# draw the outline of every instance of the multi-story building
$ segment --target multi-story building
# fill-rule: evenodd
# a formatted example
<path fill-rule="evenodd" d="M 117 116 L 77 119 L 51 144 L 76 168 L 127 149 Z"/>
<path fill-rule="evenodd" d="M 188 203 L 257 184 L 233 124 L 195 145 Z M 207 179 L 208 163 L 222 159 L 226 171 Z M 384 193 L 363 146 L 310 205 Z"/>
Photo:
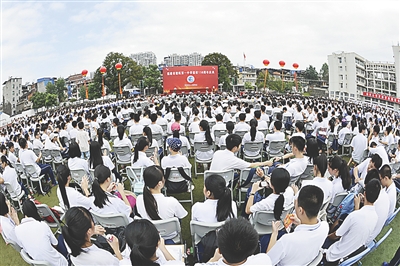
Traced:
<path fill-rule="evenodd" d="M 133 54 L 129 57 L 131 58 L 137 62 L 140 65 L 148 67 L 150 65 L 157 65 L 157 59 L 156 55 L 152 52 L 143 52 L 139 53 Z"/>
<path fill-rule="evenodd" d="M 201 54 L 195 52 L 191 54 L 187 55 L 179 55 L 175 53 L 170 55 L 166 57 L 164 57 L 164 60 L 163 65 L 168 66 L 200 66 L 204 58 Z"/>
<path fill-rule="evenodd" d="M 46 87 L 49 82 L 53 84 L 55 84 L 55 81 L 58 79 L 55 77 L 45 77 L 37 79 L 37 91 L 41 93 L 47 92 L 46 91 Z"/>
<path fill-rule="evenodd" d="M 400 46 L 393 46 L 393 50 L 395 62 L 375 62 L 369 61 L 354 52 L 350 53 L 340 52 L 342 53 L 334 53 L 328 56 L 329 72 L 329 97 L 333 99 L 360 101 L 381 106 L 397 109 L 400 109 L 400 85 L 397 81 L 400 76 Z"/>
<path fill-rule="evenodd" d="M 12 77 L 11 76 L 8 80 L 3 83 L 3 112 L 11 116 L 17 114 L 17 106 L 19 99 L 20 96 L 22 96 L 22 78 Z"/>

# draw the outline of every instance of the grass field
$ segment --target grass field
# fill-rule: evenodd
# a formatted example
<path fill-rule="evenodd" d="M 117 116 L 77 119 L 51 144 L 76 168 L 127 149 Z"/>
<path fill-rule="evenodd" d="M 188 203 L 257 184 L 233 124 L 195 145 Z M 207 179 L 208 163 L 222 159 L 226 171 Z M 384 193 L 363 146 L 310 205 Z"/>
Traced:
<path fill-rule="evenodd" d="M 393 231 L 383 244 L 376 250 L 363 259 L 362 263 L 367 266 L 376 266 L 380 265 L 385 261 L 390 261 L 400 244 L 400 218 L 398 215 L 395 220 L 387 227 L 385 227 L 377 239 L 378 239 L 386 233 L 389 228 L 393 228 Z M 25 263 L 20 256 L 11 246 L 7 246 L 1 237 L 0 244 L 0 265 L 25 265 Z M 190 203 L 183 203 L 183 205 L 188 212 L 188 215 L 182 221 L 182 231 L 183 237 L 189 248 L 191 245 L 191 239 L 189 225 L 191 214 L 191 208 Z M 197 178 L 193 178 L 195 187 L 193 193 L 195 203 L 196 201 L 204 201 L 203 190 L 203 184 L 204 180 L 202 174 Z M 56 194 L 56 187 L 53 187 L 50 196 L 38 196 L 37 199 L 42 203 L 52 206 L 58 205 L 58 200 Z M 187 195 L 176 195 L 177 198 L 187 197 Z M 126 187 L 129 187 L 128 182 L 125 182 Z M 190 263 L 192 260 L 190 257 L 189 259 Z M 194 170 L 192 175 L 194 177 Z"/>

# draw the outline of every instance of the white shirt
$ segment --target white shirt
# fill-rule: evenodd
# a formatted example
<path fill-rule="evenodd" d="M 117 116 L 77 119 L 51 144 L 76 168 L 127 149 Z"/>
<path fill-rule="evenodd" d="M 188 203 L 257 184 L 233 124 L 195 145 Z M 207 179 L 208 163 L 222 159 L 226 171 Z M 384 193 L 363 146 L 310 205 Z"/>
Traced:
<path fill-rule="evenodd" d="M 322 177 L 316 177 L 312 180 L 306 180 L 302 181 L 302 187 L 309 185 L 314 185 L 318 187 L 322 190 L 324 194 L 324 198 L 323 202 L 327 202 L 325 201 L 329 198 L 332 198 L 332 194 L 333 186 L 332 182 L 326 178 Z"/>
<path fill-rule="evenodd" d="M 367 139 L 362 133 L 358 133 L 358 134 L 354 136 L 351 142 L 351 146 L 353 147 L 352 157 L 356 162 L 360 162 L 361 158 L 362 159 L 364 151 L 367 147 Z"/>
<path fill-rule="evenodd" d="M 167 197 L 160 193 L 161 194 L 153 194 L 154 197 L 157 203 L 159 217 L 164 220 L 175 217 L 182 219 L 187 215 L 187 212 L 175 197 Z M 144 204 L 143 195 L 138 195 L 136 203 L 138 212 L 142 218 L 146 219 L 151 220 L 146 211 Z"/>
<path fill-rule="evenodd" d="M 114 163 L 112 161 L 109 156 L 102 156 L 103 164 L 105 166 L 110 169 L 111 172 L 115 167 Z"/>
<path fill-rule="evenodd" d="M 188 160 L 186 156 L 179 154 L 174 155 L 164 156 L 161 161 L 161 165 L 163 169 L 177 167 L 175 168 L 184 167 L 192 167 L 191 163 Z"/>
<path fill-rule="evenodd" d="M 103 265 L 107 266 L 109 265 L 118 266 L 120 261 L 109 252 L 103 249 L 98 248 L 96 245 L 92 244 L 90 247 L 86 248 L 82 248 L 83 250 L 77 257 L 71 256 L 73 255 L 70 256 L 72 263 L 76 266 L 97 265 Z"/>
<path fill-rule="evenodd" d="M 143 134 L 143 130 L 144 126 L 140 124 L 133 124 L 135 125 L 131 125 L 129 129 L 129 135 Z"/>
<path fill-rule="evenodd" d="M 12 187 L 13 191 L 8 191 L 13 197 L 17 197 L 21 192 L 21 187 L 19 183 L 18 182 L 18 176 L 14 168 L 11 168 L 11 167 L 7 165 L 4 170 L 3 174 L 3 178 L 5 182 L 10 183 L 11 187 Z"/>
<path fill-rule="evenodd" d="M 210 168 L 211 171 L 216 171 L 233 170 L 237 169 L 242 170 L 246 168 L 249 168 L 251 164 L 250 163 L 243 160 L 234 155 L 234 153 L 226 149 L 224 150 L 219 150 L 214 153 Z"/>
<path fill-rule="evenodd" d="M 16 227 L 15 222 L 10 218 L 12 217 L 7 217 L 0 215 L 0 223 L 2 230 L 2 234 L 4 234 L 6 238 L 11 240 L 15 242 L 20 246 L 21 246 L 17 237 L 15 233 L 15 229 Z"/>
<path fill-rule="evenodd" d="M 262 265 L 267 266 L 273 265 L 268 255 L 264 253 L 260 253 L 258 254 L 249 256 L 243 264 L 240 265 L 242 266 Z M 216 262 L 198 263 L 195 264 L 195 266 L 208 265 L 213 265 L 225 266 L 229 265 L 227 264 L 223 261 L 223 257 Z"/>
<path fill-rule="evenodd" d="M 97 207 L 94 203 L 94 196 L 89 197 L 92 201 L 93 203 L 92 208 L 94 212 L 101 214 L 117 214 L 121 213 L 125 215 L 130 223 L 133 219 L 130 216 L 132 210 L 130 206 L 126 205 L 124 201 L 117 197 L 107 192 L 106 193 L 108 197 L 108 202 L 106 199 L 106 204 L 101 208 Z"/>
<path fill-rule="evenodd" d="M 42 142 L 41 143 L 40 139 L 36 139 L 36 138 L 33 140 L 32 149 L 37 148 L 41 150 L 45 147 L 44 146 Z"/>
<path fill-rule="evenodd" d="M 378 146 L 374 148 L 369 148 L 370 153 L 373 154 L 377 154 L 381 157 L 382 161 L 382 166 L 386 164 L 388 165 L 390 164 L 389 162 L 388 155 L 386 151 L 384 146 Z"/>
<path fill-rule="evenodd" d="M 151 159 L 147 157 L 146 153 L 141 151 L 138 151 L 138 160 L 135 162 L 133 162 L 134 158 L 134 156 L 132 156 L 132 167 L 146 167 L 154 165 L 154 163 Z"/>
<path fill-rule="evenodd" d="M 86 172 L 88 179 L 90 175 L 88 164 L 88 161 L 84 159 L 77 157 L 73 158 L 69 158 L 68 161 L 68 168 L 71 170 L 78 170 L 82 169 Z"/>
<path fill-rule="evenodd" d="M 240 122 L 236 124 L 234 128 L 233 133 L 236 133 L 238 131 L 246 131 L 246 132 L 250 130 L 250 125 L 246 124 L 248 123 L 242 122 Z"/>
<path fill-rule="evenodd" d="M 286 234 L 281 237 L 267 254 L 270 258 L 273 265 L 308 265 L 318 254 L 328 234 L 329 226 L 327 222 L 323 221 L 318 221 L 318 223 L 314 225 L 309 225 L 301 224 L 296 227 L 293 233 Z"/>
<path fill-rule="evenodd" d="M 32 150 L 23 149 L 19 151 L 20 160 L 21 164 L 25 167 L 25 165 L 32 165 L 35 167 L 36 171 L 37 174 L 39 175 L 41 171 L 41 168 L 37 165 L 36 161 L 38 157 L 35 154 Z"/>
<path fill-rule="evenodd" d="M 256 133 L 254 141 L 251 141 L 251 137 L 250 132 L 246 133 L 243 137 L 242 142 L 243 148 L 245 143 L 257 142 L 261 142 L 264 143 L 264 135 L 262 132 L 258 131 L 256 131 Z M 260 150 L 257 152 L 253 151 L 249 151 L 244 149 L 244 151 L 245 155 L 250 156 L 256 156 L 259 154 Z"/>
<path fill-rule="evenodd" d="M 35 260 L 44 261 L 48 262 L 52 265 L 63 265 L 67 266 L 68 263 L 64 256 L 55 249 L 52 245 L 56 245 L 59 243 L 48 226 L 45 222 L 41 222 L 37 221 L 33 218 L 23 218 L 20 225 L 15 228 L 15 233 L 23 249 Z"/>
<path fill-rule="evenodd" d="M 256 203 L 250 207 L 250 213 L 254 213 L 258 211 L 273 211 L 275 204 L 275 203 L 279 196 L 279 194 L 276 194 L 272 193 L 267 197 Z M 293 203 L 294 199 L 294 192 L 292 188 L 291 187 L 287 187 L 283 195 L 284 197 L 284 209 Z"/>
<path fill-rule="evenodd" d="M 394 210 L 395 210 L 396 202 L 397 193 L 396 192 L 396 187 L 394 182 L 392 182 L 392 184 L 387 188 L 385 190 L 389 197 L 390 204 L 389 209 L 389 215 L 393 214 Z"/>
<path fill-rule="evenodd" d="M 73 207 L 77 207 L 81 206 L 89 210 L 89 209 L 93 207 L 93 199 L 86 197 L 79 192 L 74 188 L 70 187 L 65 187 L 67 197 L 69 202 L 70 208 Z M 59 206 L 65 210 L 66 210 L 59 187 L 57 187 L 57 189 L 56 193 L 59 200 Z"/>
<path fill-rule="evenodd" d="M 277 131 L 271 134 L 267 134 L 265 140 L 270 142 L 273 141 L 281 141 L 285 140 L 285 135 L 284 133 L 280 131 Z M 269 146 L 268 149 L 269 151 Z M 273 151 L 276 152 L 278 151 Z"/>
<path fill-rule="evenodd" d="M 330 203 L 333 203 L 335 196 L 340 193 L 345 191 L 342 184 L 342 180 L 340 176 L 336 177 L 338 178 L 333 178 L 332 182 L 333 188 L 332 193 L 332 197 Z"/>
<path fill-rule="evenodd" d="M 88 132 L 87 132 L 83 130 L 79 130 L 76 137 L 76 141 L 78 144 L 80 148 L 81 152 L 85 152 L 89 151 L 89 137 Z"/>
<path fill-rule="evenodd" d="M 367 240 L 372 233 L 376 225 L 378 218 L 377 214 L 374 206 L 366 205 L 368 206 L 363 206 L 360 210 L 356 210 L 349 214 L 340 227 L 336 230 L 336 235 L 341 237 L 338 241 L 332 244 L 326 252 L 326 257 L 328 261 L 332 262 L 349 255 L 355 251 L 363 245 L 365 245 Z"/>
<path fill-rule="evenodd" d="M 200 160 L 208 160 L 212 159 L 214 152 L 215 151 L 211 150 L 206 152 L 196 151 L 195 156 Z M 194 142 L 204 142 L 206 141 L 205 136 L 205 131 L 202 131 L 198 133 L 194 136 Z"/>
<path fill-rule="evenodd" d="M 133 147 L 132 144 L 132 143 L 129 139 L 125 137 L 121 140 L 120 140 L 118 136 L 114 141 L 114 146 L 120 147 L 123 146 L 128 146 L 131 151 Z M 123 156 L 120 156 L 120 159 L 124 161 L 129 161 L 127 160 L 131 159 L 131 154 L 127 154 Z"/>
<path fill-rule="evenodd" d="M 10 162 L 14 165 L 15 165 L 18 159 L 14 153 L 13 152 L 9 152 L 8 154 L 8 158 Z"/>
<path fill-rule="evenodd" d="M 367 174 L 368 170 L 368 166 L 371 160 L 371 158 L 368 158 L 366 159 L 357 166 L 358 170 L 358 172 L 360 176 L 359 178 L 362 180 L 364 180 Z"/>
<path fill-rule="evenodd" d="M 192 213 L 191 220 L 208 223 L 216 223 L 218 222 L 217 217 L 217 208 L 218 200 L 216 199 L 208 199 L 203 202 L 199 202 L 195 203 L 192 207 Z M 233 200 L 231 206 L 234 217 L 237 217 L 237 208 L 236 204 Z"/>
<path fill-rule="evenodd" d="M 304 158 L 291 158 L 289 162 L 277 167 L 282 167 L 286 169 L 288 171 L 291 178 L 296 177 L 302 174 L 303 174 L 306 169 L 309 162 L 309 157 L 305 156 L 302 157 Z"/>
<path fill-rule="evenodd" d="M 76 139 L 77 133 L 78 133 L 78 129 L 76 128 L 72 128 L 74 129 L 71 129 L 69 133 L 71 138 L 72 139 Z"/>
<path fill-rule="evenodd" d="M 368 239 L 367 238 L 366 244 L 367 244 L 371 243 L 374 239 L 381 231 L 389 215 L 390 201 L 388 196 L 384 189 L 381 189 L 380 193 L 377 200 L 374 203 L 374 207 L 377 214 L 378 218 L 376 225 L 372 233 Z"/>

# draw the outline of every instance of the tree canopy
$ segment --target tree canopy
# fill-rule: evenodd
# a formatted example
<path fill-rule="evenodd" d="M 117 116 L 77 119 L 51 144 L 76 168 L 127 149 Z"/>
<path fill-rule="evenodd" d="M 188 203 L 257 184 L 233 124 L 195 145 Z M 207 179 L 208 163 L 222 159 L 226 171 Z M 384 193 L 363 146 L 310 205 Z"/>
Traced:
<path fill-rule="evenodd" d="M 318 79 L 319 79 L 318 75 L 318 71 L 317 73 L 316 68 L 311 65 L 308 67 L 307 67 L 303 74 L 304 78 L 309 80 L 309 84 L 315 84 Z"/>
<path fill-rule="evenodd" d="M 327 63 L 324 63 L 321 68 L 320 71 L 320 75 L 322 79 L 322 80 L 327 81 L 329 81 L 329 68 Z"/>
<path fill-rule="evenodd" d="M 226 90 L 231 87 L 231 82 L 232 78 L 237 78 L 237 73 L 233 67 L 232 63 L 231 62 L 227 56 L 220 53 L 211 53 L 207 55 L 203 59 L 202 64 L 203 66 L 210 65 L 217 65 L 219 69 L 218 74 L 218 83 L 223 85 L 222 86 L 225 91 Z"/>
<path fill-rule="evenodd" d="M 161 83 L 161 74 L 159 70 L 157 65 L 149 65 L 149 67 L 143 67 L 144 81 L 144 86 L 150 88 L 156 88 L 154 89 L 159 90 L 162 88 Z"/>

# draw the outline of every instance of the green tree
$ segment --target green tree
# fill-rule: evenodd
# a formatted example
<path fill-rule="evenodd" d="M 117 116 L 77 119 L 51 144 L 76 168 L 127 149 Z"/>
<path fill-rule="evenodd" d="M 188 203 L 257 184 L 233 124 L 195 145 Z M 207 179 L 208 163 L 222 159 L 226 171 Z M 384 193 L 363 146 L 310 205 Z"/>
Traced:
<path fill-rule="evenodd" d="M 63 102 L 64 101 L 66 97 L 65 92 L 66 88 L 66 84 L 64 79 L 60 77 L 56 80 L 55 85 L 56 94 L 58 97 L 59 102 Z"/>
<path fill-rule="evenodd" d="M 83 85 L 80 89 L 79 87 L 79 99 L 86 99 L 86 90 L 84 86 Z"/>
<path fill-rule="evenodd" d="M 223 87 L 226 91 L 226 89 L 231 88 L 230 80 L 235 79 L 237 79 L 237 73 L 228 57 L 220 53 L 211 53 L 207 55 L 203 59 L 202 64 L 203 66 L 210 65 L 217 65 L 219 69 L 218 74 L 218 82 L 219 84 L 223 84 Z M 228 83 L 226 82 L 229 81 Z"/>
<path fill-rule="evenodd" d="M 265 73 L 267 72 L 263 71 L 259 71 L 258 75 L 257 76 L 256 85 L 259 89 L 264 88 L 264 83 Z M 273 80 L 273 76 L 269 74 L 268 74 L 265 87 L 268 88 L 270 81 Z"/>
<path fill-rule="evenodd" d="M 310 85 L 315 84 L 318 79 L 318 73 L 315 68 L 311 65 L 304 71 L 303 76 L 304 78 L 308 80 Z"/>
<path fill-rule="evenodd" d="M 244 88 L 247 90 L 252 90 L 253 89 L 253 85 L 250 83 L 252 82 L 246 81 L 244 85 Z"/>
<path fill-rule="evenodd" d="M 36 92 L 32 95 L 31 100 L 33 104 L 32 108 L 34 109 L 38 109 L 45 106 L 46 98 L 46 93 L 44 93 Z"/>
<path fill-rule="evenodd" d="M 96 89 L 96 85 L 94 83 L 90 83 L 88 86 L 88 96 L 90 100 L 96 99 L 102 97 L 101 86 L 97 88 Z"/>
<path fill-rule="evenodd" d="M 141 67 L 132 59 L 120 53 L 109 52 L 103 61 L 103 66 L 107 67 L 107 71 L 104 77 L 104 82 L 108 89 L 107 94 L 115 94 L 119 95 L 119 91 L 118 72 L 115 67 L 115 63 L 121 62 L 123 66 L 120 71 L 121 83 L 121 89 L 129 83 L 138 86 L 140 80 L 143 79 L 143 71 Z M 95 72 L 93 80 L 95 88 L 100 88 L 100 94 L 101 90 L 102 76 L 100 72 L 100 66 Z"/>
<path fill-rule="evenodd" d="M 329 80 L 329 68 L 327 63 L 324 63 L 321 68 L 320 73 L 321 78 L 322 76 L 322 80 L 327 81 Z"/>
<path fill-rule="evenodd" d="M 50 82 L 48 82 L 46 86 L 46 93 L 52 94 L 56 94 L 57 96 L 57 90 L 54 84 Z"/>
<path fill-rule="evenodd" d="M 146 68 L 146 67 L 143 68 L 144 78 L 144 86 L 150 88 L 154 88 L 159 91 L 161 88 L 161 74 L 159 70 L 157 65 L 148 65 L 150 66 Z"/>
<path fill-rule="evenodd" d="M 46 93 L 45 100 L 45 106 L 47 107 L 56 106 L 58 103 L 58 98 L 56 94 L 52 94 Z"/>

